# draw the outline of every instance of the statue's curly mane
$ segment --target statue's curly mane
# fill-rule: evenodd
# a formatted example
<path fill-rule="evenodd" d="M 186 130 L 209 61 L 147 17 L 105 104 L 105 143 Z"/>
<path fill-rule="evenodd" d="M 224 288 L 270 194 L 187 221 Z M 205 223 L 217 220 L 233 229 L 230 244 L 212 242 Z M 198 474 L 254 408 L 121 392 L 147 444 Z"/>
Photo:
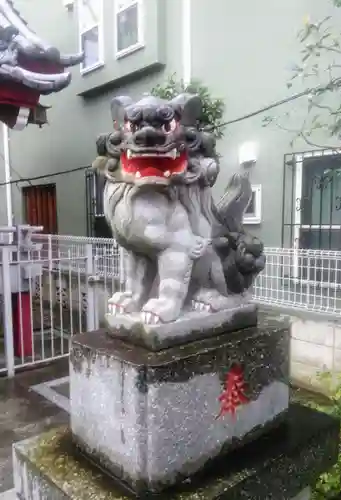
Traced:
<path fill-rule="evenodd" d="M 128 228 L 132 221 L 133 216 L 132 199 L 136 194 L 138 190 L 135 186 L 122 182 L 117 182 L 107 175 L 107 181 L 104 188 L 103 205 L 104 203 L 104 214 L 108 223 L 112 228 L 115 236 L 116 232 L 114 213 L 118 204 L 122 202 L 124 203 L 126 210 L 126 218 L 120 221 L 123 227 Z"/>

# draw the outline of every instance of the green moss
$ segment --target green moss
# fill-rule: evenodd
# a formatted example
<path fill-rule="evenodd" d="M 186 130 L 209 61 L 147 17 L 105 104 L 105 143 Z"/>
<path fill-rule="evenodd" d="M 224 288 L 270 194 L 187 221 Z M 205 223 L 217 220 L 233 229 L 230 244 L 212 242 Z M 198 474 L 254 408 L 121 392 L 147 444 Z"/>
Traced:
<path fill-rule="evenodd" d="M 317 374 L 320 381 L 325 382 L 327 392 L 332 395 L 329 399 L 325 396 L 308 391 L 304 389 L 292 388 L 291 399 L 293 401 L 333 416 L 339 419 L 341 418 L 341 375 L 333 375 L 328 372 Z M 341 446 L 337 463 L 327 472 L 321 475 L 313 489 L 312 500 L 325 500 L 338 498 L 341 490 Z"/>
<path fill-rule="evenodd" d="M 39 437 L 35 446 L 28 451 L 28 456 L 31 461 L 40 471 L 48 476 L 53 482 L 57 486 L 75 500 L 129 500 L 127 496 L 123 495 L 118 491 L 113 491 L 113 483 L 106 478 L 102 473 L 94 468 L 81 457 L 77 453 L 73 445 L 70 430 L 67 428 L 57 430 L 53 430 Z"/>
<path fill-rule="evenodd" d="M 37 438 L 33 447 L 30 441 L 29 449 L 24 450 L 32 464 L 55 485 L 65 493 L 73 500 L 131 500 L 131 498 L 115 488 L 113 480 L 97 469 L 80 455 L 73 444 L 70 429 L 62 428 L 48 432 Z M 173 500 L 205 500 L 218 497 L 221 493 L 244 479 L 250 471 L 247 471 L 243 474 L 234 474 L 227 478 L 223 475 L 217 477 L 213 480 L 204 481 L 201 487 L 184 483 L 180 487 L 165 494 L 165 498 L 169 498 L 170 493 Z"/>

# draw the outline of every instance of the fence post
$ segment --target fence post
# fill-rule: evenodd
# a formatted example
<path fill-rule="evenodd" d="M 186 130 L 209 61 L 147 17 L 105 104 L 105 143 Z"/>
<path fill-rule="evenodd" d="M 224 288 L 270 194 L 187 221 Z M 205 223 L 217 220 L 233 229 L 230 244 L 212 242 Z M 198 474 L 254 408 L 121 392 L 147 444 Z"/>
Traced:
<path fill-rule="evenodd" d="M 119 246 L 119 274 L 120 290 L 124 290 L 125 288 L 125 283 L 126 279 L 125 274 L 125 251 L 123 247 Z"/>
<path fill-rule="evenodd" d="M 3 313 L 4 335 L 5 349 L 7 372 L 9 378 L 14 377 L 15 373 L 14 351 L 13 328 L 12 305 L 11 273 L 10 264 L 11 251 L 9 247 L 4 246 L 2 249 L 2 271 L 3 293 Z"/>
<path fill-rule="evenodd" d="M 93 244 L 86 244 L 85 252 L 86 260 L 86 276 L 87 298 L 87 318 L 86 323 L 87 331 L 91 331 L 95 330 L 99 328 L 98 321 L 97 309 L 96 292 L 96 282 L 94 279 L 95 270 L 93 254 Z"/>

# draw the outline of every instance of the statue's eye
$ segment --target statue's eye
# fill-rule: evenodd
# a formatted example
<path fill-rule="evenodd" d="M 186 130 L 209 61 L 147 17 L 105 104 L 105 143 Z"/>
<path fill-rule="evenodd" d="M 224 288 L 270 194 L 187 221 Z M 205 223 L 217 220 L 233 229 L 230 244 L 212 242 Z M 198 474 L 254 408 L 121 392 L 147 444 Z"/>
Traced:
<path fill-rule="evenodd" d="M 132 130 L 132 126 L 131 122 L 127 120 L 126 122 L 125 120 L 124 126 L 124 130 L 127 132 L 131 132 Z"/>
<path fill-rule="evenodd" d="M 166 123 L 162 126 L 162 130 L 166 133 L 170 133 L 174 131 L 176 129 L 177 125 L 177 121 L 174 119 L 172 119 L 172 120 Z"/>
<path fill-rule="evenodd" d="M 130 132 L 134 133 L 138 129 L 138 125 L 134 123 L 130 122 L 132 121 L 127 120 L 124 124 L 124 131 L 126 132 Z"/>

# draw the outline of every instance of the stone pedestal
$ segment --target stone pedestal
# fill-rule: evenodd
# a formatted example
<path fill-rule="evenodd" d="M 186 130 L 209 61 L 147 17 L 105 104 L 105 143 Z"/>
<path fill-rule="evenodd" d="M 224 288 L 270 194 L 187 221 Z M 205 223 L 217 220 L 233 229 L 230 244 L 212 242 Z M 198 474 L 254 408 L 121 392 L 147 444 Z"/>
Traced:
<path fill-rule="evenodd" d="M 70 361 L 70 388 L 71 422 L 73 438 L 84 454 L 135 492 L 157 492 L 186 478 L 207 466 L 213 459 L 245 444 L 281 422 L 285 416 L 289 405 L 288 370 L 289 332 L 287 326 L 272 324 L 253 327 L 155 352 L 150 351 L 109 336 L 105 330 L 73 337 Z M 244 400 L 235 415 L 227 411 L 224 403 L 229 377 L 234 369 L 238 374 L 243 390 Z"/>
<path fill-rule="evenodd" d="M 148 497 L 163 500 L 167 498 L 174 500 L 243 500 L 267 499 L 284 500 L 309 500 L 310 496 L 308 486 L 313 485 L 320 474 L 328 470 L 337 461 L 339 437 L 339 421 L 326 415 L 294 404 L 289 410 L 286 422 L 254 442 L 218 460 L 205 474 L 201 474 L 159 495 Z M 123 492 L 116 482 L 78 454 L 72 440 L 72 435 L 69 429 L 59 429 L 33 439 L 14 445 L 14 468 L 16 493 L 21 500 L 129 500 L 130 496 Z"/>

